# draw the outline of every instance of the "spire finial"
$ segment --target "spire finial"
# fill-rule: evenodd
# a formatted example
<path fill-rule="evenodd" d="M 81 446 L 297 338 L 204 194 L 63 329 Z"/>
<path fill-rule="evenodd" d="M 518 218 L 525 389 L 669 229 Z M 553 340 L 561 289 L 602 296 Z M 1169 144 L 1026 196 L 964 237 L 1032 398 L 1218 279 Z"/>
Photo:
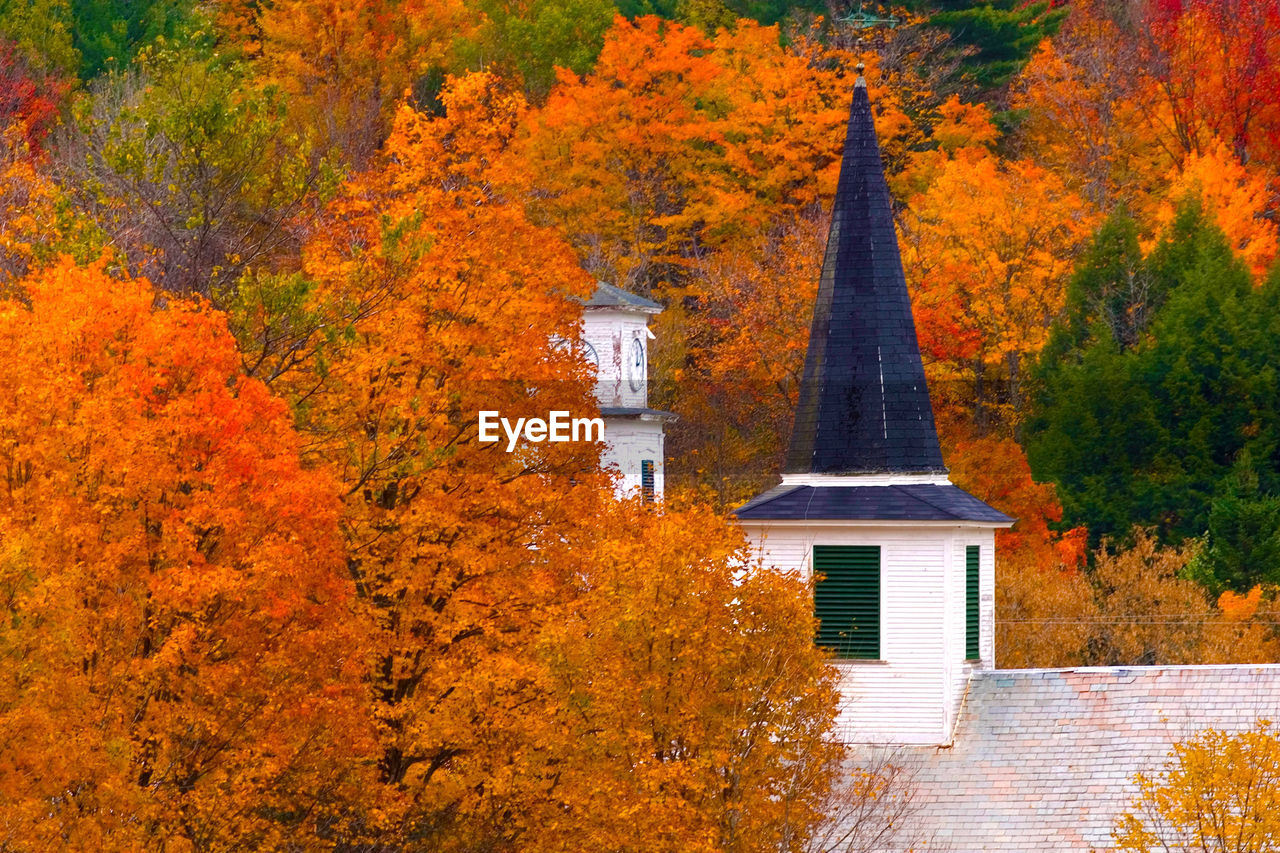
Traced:
<path fill-rule="evenodd" d="M 855 66 L 855 71 L 857 76 L 855 82 L 855 87 L 866 87 L 866 81 L 864 76 L 865 66 L 863 62 L 860 59 Z"/>

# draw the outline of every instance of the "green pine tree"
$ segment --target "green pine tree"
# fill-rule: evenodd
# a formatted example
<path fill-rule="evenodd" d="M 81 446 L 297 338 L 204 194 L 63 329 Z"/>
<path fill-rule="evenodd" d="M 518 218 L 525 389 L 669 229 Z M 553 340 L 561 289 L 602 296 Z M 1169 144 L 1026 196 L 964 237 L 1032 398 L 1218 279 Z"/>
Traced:
<path fill-rule="evenodd" d="M 1038 366 L 1033 411 L 1023 434 L 1035 476 L 1057 482 L 1067 525 L 1086 524 L 1094 546 L 1105 536 L 1121 541 L 1135 525 L 1154 527 L 1169 543 L 1208 535 L 1209 553 L 1200 563 L 1199 578 L 1214 588 L 1242 589 L 1261 579 L 1280 578 L 1280 540 L 1272 540 L 1280 516 L 1280 399 L 1274 366 L 1280 357 L 1280 274 L 1258 290 L 1217 229 L 1207 224 L 1198 208 L 1189 205 L 1181 212 L 1170 235 L 1146 259 L 1137 258 L 1136 231 L 1126 217 L 1115 217 L 1102 228 L 1073 280 L 1069 311 Z"/>
<path fill-rule="evenodd" d="M 1067 12 L 1066 6 L 1055 6 L 1048 1 L 1022 3 L 1015 0 L 987 0 L 981 3 L 970 0 L 934 0 L 928 23 L 949 32 L 957 48 L 968 51 L 961 68 L 979 90 L 985 91 L 1001 87 L 1019 72 L 1040 42 L 1056 33 Z"/>

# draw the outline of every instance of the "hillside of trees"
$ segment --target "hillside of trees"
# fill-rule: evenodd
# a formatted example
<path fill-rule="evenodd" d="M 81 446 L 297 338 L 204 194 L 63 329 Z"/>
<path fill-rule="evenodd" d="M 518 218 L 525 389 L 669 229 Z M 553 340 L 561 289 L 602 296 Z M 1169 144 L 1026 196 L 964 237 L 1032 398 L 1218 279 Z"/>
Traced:
<path fill-rule="evenodd" d="M 655 851 L 816 851 L 824 847 L 834 797 L 881 797 L 885 780 L 841 777 L 832 678 L 813 642 L 810 590 L 751 561 L 727 512 L 776 482 L 789 437 L 856 66 L 865 65 L 943 449 L 955 483 L 1020 521 L 998 537 L 997 663 L 1008 666 L 1280 661 L 1280 0 L 916 1 L 898 8 L 812 0 L 117 0 L 0 0 L 0 460 L 7 477 L 0 503 L 0 850 L 565 850 Z M 517 455 L 476 441 L 476 412 L 591 408 L 592 375 L 575 348 L 581 300 L 602 280 L 663 303 L 651 367 L 654 404 L 680 415 L 668 438 L 668 505 L 617 502 L 590 445 L 543 444 Z M 859 9 L 882 21 L 864 29 L 848 20 Z"/>

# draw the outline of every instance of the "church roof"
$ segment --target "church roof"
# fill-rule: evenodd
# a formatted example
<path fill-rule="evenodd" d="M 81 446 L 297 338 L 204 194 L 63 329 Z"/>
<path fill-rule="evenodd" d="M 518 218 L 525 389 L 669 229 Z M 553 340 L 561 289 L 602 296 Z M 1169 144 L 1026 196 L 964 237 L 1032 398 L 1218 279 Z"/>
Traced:
<path fill-rule="evenodd" d="M 1112 848 L 1111 832 L 1117 816 L 1129 808 L 1136 794 L 1133 773 L 1160 771 L 1173 744 L 1209 727 L 1236 733 L 1254 726 L 1259 718 L 1280 719 L 1280 665 L 1244 665 L 979 671 L 973 675 L 951 747 L 902 747 L 896 757 L 913 775 L 912 840 L 932 837 L 932 844 L 955 853 L 983 851 L 1030 851 L 1060 853 Z M 883 754 L 882 747 L 856 747 L 855 756 Z"/>
<path fill-rule="evenodd" d="M 815 309 L 786 473 L 945 473 L 937 437 L 896 236 L 891 207 L 865 82 L 859 77 L 854 94 L 828 240 Z"/>
<path fill-rule="evenodd" d="M 752 521 L 777 520 L 851 520 L 988 522 L 1003 525 L 1011 524 L 1014 520 L 954 485 L 946 484 L 911 484 L 872 486 L 816 486 L 783 484 L 760 495 L 734 512 L 738 519 Z"/>
<path fill-rule="evenodd" d="M 633 294 L 619 287 L 600 281 L 594 294 L 583 304 L 588 308 L 623 308 L 648 313 L 660 313 L 663 309 L 662 305 L 654 301 Z"/>

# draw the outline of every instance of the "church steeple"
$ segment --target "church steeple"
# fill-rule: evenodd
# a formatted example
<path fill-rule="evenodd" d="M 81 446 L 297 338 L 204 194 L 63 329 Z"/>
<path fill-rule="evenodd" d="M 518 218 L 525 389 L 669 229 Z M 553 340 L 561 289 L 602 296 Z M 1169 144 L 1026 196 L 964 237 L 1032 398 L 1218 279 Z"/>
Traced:
<path fill-rule="evenodd" d="M 816 642 L 840 661 L 841 735 L 846 742 L 949 744 L 971 672 L 994 666 L 994 536 L 1014 520 L 950 483 L 943 465 L 915 332 L 865 81 L 859 80 L 855 90 L 788 465 L 781 483 L 735 511 L 760 563 L 812 580 Z"/>
<path fill-rule="evenodd" d="M 827 247 L 815 307 L 798 408 L 785 472 L 789 474 L 945 474 L 917 341 L 866 84 L 860 74 L 855 87 Z"/>

